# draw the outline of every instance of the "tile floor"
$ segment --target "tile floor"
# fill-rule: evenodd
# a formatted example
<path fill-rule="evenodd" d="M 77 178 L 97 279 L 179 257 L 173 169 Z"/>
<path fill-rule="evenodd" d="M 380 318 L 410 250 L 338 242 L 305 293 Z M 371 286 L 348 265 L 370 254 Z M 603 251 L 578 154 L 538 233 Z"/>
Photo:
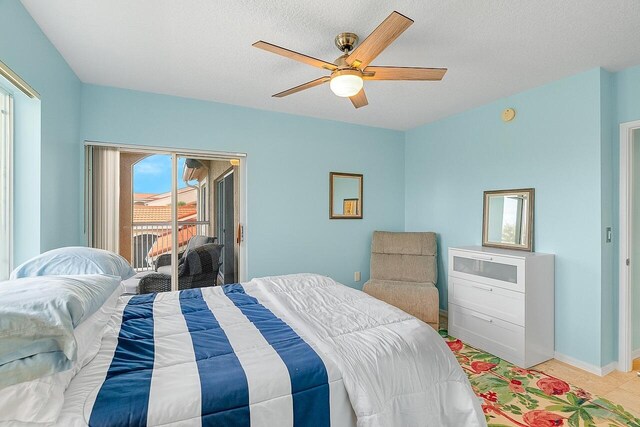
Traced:
<path fill-rule="evenodd" d="M 634 370 L 630 372 L 626 373 L 615 371 L 605 376 L 601 377 L 582 370 L 553 359 L 532 368 L 543 371 L 584 389 L 621 405 L 636 416 L 640 418 L 640 378 L 637 373 L 640 368 L 640 359 L 634 360 Z"/>

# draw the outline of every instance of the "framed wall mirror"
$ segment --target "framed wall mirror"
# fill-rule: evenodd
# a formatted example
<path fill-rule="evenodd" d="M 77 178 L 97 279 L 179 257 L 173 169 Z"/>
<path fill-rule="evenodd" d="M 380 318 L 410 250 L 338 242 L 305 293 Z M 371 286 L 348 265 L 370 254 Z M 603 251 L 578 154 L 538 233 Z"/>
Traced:
<path fill-rule="evenodd" d="M 363 219 L 363 174 L 358 174 L 335 172 L 330 172 L 329 211 L 329 215 L 330 219 Z"/>
<path fill-rule="evenodd" d="M 533 251 L 533 223 L 534 201 L 534 188 L 527 189 L 484 191 L 483 216 L 483 229 L 482 246 L 529 251 Z"/>

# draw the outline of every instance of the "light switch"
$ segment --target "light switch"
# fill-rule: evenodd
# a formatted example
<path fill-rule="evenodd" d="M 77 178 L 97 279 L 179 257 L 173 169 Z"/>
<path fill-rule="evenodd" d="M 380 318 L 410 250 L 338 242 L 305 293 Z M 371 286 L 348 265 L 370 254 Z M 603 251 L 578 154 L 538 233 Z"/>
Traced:
<path fill-rule="evenodd" d="M 354 281 L 359 282 L 361 279 L 361 273 L 358 271 L 354 273 Z"/>

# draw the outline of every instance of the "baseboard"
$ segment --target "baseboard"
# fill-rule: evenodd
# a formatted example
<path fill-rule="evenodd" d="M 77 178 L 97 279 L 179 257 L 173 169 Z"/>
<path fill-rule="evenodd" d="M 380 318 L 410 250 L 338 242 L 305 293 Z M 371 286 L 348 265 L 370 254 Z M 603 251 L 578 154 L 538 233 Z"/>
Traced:
<path fill-rule="evenodd" d="M 633 350 L 631 355 L 631 359 L 634 360 L 640 358 L 640 347 L 639 349 Z"/>
<path fill-rule="evenodd" d="M 610 373 L 617 369 L 617 362 L 612 362 L 602 367 L 601 367 L 587 363 L 566 355 L 556 352 L 554 354 L 554 358 L 559 361 L 570 365 L 577 368 L 599 376 L 605 376 Z"/>
<path fill-rule="evenodd" d="M 443 309 L 439 309 L 439 312 L 440 316 L 443 316 L 448 318 L 448 311 Z"/>
<path fill-rule="evenodd" d="M 601 368 L 600 367 L 600 372 L 601 372 L 600 376 L 605 376 L 612 372 L 617 370 L 618 365 L 617 361 L 615 361 L 608 364 Z"/>

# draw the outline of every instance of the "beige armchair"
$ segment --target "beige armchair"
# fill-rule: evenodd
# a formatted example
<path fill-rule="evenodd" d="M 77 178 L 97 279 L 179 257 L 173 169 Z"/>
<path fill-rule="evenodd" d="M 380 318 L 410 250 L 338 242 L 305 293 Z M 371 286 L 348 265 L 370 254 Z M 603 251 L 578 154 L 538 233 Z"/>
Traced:
<path fill-rule="evenodd" d="M 435 286 L 437 279 L 437 246 L 435 232 L 389 232 L 375 231 L 372 239 L 370 279 L 364 286 L 362 290 L 370 295 L 397 307 L 427 323 L 437 330 L 439 326 L 439 309 L 438 290 Z"/>

